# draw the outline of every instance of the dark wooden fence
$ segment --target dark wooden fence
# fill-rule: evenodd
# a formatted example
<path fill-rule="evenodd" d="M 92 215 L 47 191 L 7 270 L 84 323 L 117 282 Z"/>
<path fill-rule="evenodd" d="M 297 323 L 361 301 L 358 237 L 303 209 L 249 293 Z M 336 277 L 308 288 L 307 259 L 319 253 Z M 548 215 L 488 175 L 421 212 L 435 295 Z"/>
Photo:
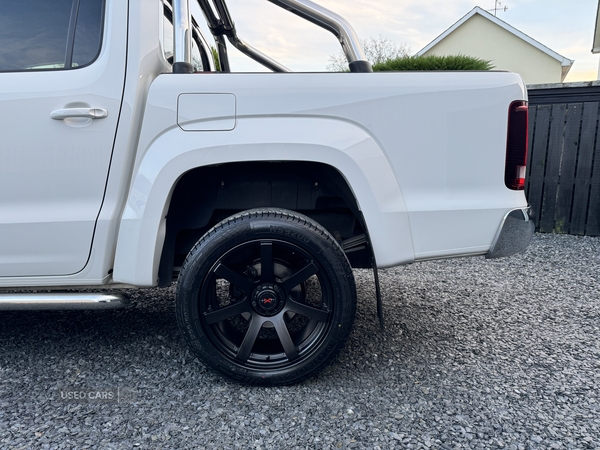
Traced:
<path fill-rule="evenodd" d="M 526 182 L 526 194 L 534 212 L 537 231 L 575 234 L 580 235 L 600 236 L 600 141 L 599 136 L 600 86 L 586 86 L 584 87 L 567 87 L 529 90 L 530 122 L 528 175 Z"/>

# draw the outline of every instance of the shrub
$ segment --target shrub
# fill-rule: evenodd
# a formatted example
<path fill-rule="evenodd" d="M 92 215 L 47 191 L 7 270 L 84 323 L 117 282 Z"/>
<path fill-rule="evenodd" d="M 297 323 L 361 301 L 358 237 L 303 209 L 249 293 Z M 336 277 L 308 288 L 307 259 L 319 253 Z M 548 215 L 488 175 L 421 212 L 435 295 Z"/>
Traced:
<path fill-rule="evenodd" d="M 218 51 L 214 46 L 211 46 L 210 48 L 215 67 L 215 70 L 219 72 L 221 71 L 220 61 Z"/>
<path fill-rule="evenodd" d="M 460 55 L 440 56 L 436 55 L 422 56 L 412 56 L 396 58 L 373 66 L 373 71 L 436 71 L 445 70 L 449 71 L 472 70 L 489 70 L 494 67 L 489 60 L 484 60 L 479 58 L 458 54 Z"/>

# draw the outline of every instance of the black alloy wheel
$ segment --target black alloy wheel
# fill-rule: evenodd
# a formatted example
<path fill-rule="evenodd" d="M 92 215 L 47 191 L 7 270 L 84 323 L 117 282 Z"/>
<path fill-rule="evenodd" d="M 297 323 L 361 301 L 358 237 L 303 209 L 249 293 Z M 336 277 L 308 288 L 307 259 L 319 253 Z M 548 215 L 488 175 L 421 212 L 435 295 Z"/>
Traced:
<path fill-rule="evenodd" d="M 346 341 L 355 316 L 356 296 L 352 270 L 340 246 L 328 232 L 308 217 L 286 210 L 264 209 L 247 211 L 226 219 L 208 232 L 189 253 L 180 273 L 177 289 L 177 317 L 179 325 L 193 351 L 209 367 L 231 378 L 245 383 L 278 385 L 294 383 L 316 373 L 332 360 Z"/>

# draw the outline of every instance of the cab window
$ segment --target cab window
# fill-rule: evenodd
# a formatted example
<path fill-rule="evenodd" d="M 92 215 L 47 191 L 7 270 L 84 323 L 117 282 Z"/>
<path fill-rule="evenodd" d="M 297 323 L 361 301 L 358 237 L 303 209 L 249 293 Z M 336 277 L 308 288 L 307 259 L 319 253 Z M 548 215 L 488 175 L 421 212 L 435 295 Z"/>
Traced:
<path fill-rule="evenodd" d="M 103 16 L 104 0 L 21 0 L 12 2 L 4 1 L 0 7 L 0 72 L 42 70 L 64 70 L 86 66 L 95 60 L 100 50 Z"/>

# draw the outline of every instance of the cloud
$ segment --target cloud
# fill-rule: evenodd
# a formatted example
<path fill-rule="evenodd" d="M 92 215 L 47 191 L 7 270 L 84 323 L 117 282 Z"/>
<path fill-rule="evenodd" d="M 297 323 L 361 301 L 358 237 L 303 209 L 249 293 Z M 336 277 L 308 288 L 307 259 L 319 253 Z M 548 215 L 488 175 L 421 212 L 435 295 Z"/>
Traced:
<path fill-rule="evenodd" d="M 315 0 L 321 5 L 334 11 L 349 21 L 361 38 L 384 36 L 398 43 L 406 43 L 415 53 L 446 30 L 478 4 L 485 10 L 494 6 L 493 0 L 391 0 Z M 294 70 L 317 71 L 324 70 L 330 55 L 339 52 L 339 44 L 331 34 L 264 0 L 227 0 L 228 4 L 237 27 L 240 38 Z M 575 65 L 571 70 L 570 77 L 576 76 L 581 69 L 588 77 L 597 65 L 597 57 L 590 54 L 597 4 L 596 0 L 581 0 L 566 2 L 559 0 L 507 0 L 508 11 L 498 13 L 498 17 L 555 51 L 570 59 L 576 59 Z M 237 70 L 256 70 L 260 67 L 244 56 L 237 56 L 232 50 L 232 66 Z"/>
<path fill-rule="evenodd" d="M 334 36 L 322 29 L 282 9 L 263 0 L 230 0 L 228 3 L 231 14 L 236 24 L 238 36 L 249 44 L 285 65 L 294 70 L 312 70 L 317 71 L 324 70 L 329 55 L 335 53 L 340 46 Z M 232 52 L 232 67 L 247 71 L 249 67 L 258 67 Z"/>

